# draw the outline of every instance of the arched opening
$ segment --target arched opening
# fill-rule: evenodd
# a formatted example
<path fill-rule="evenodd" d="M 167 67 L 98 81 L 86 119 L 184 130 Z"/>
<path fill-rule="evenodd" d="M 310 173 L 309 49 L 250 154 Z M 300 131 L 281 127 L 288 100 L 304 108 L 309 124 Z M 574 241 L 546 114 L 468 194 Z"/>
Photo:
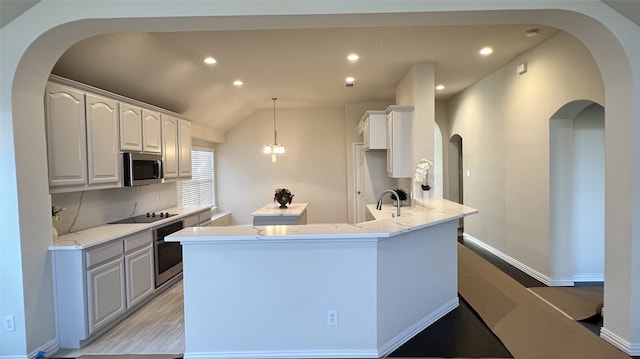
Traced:
<path fill-rule="evenodd" d="M 80 8 L 49 11 L 46 22 L 33 21 L 45 5 L 51 10 L 52 4 L 42 4 L 39 9 L 30 10 L 32 15 L 13 28 L 21 31 L 5 32 L 3 58 L 2 111 L 0 125 L 2 155 L 0 161 L 6 165 L 0 193 L 6 204 L 2 212 L 6 239 L 2 245 L 4 268 L 13 268 L 1 276 L 3 309 L 16 315 L 16 321 L 26 329 L 7 336 L 9 342 L 2 352 L 12 354 L 30 351 L 51 338 L 50 333 L 55 333 L 53 315 L 42 302 L 52 302 L 53 296 L 48 272 L 47 251 L 51 229 L 48 211 L 44 144 L 43 115 L 33 104 L 40 102 L 47 74 L 63 50 L 75 42 L 94 34 L 112 31 L 167 30 L 171 31 L 216 28 L 228 29 L 271 25 L 248 16 L 238 16 L 229 21 L 222 16 L 215 22 L 206 15 L 223 15 L 225 9 L 214 11 L 209 8 L 191 9 L 180 4 L 170 7 L 111 9 L 109 4 L 100 9 Z M 606 321 L 607 339 L 628 351 L 635 342 L 637 328 L 629 324 L 639 322 L 637 312 L 629 302 L 637 296 L 637 281 L 629 278 L 632 259 L 639 253 L 632 244 L 637 241 L 632 217 L 638 215 L 627 211 L 635 205 L 633 185 L 637 180 L 634 176 L 633 123 L 640 119 L 632 104 L 637 100 L 632 69 L 637 66 L 638 52 L 625 51 L 636 32 L 625 31 L 627 24 L 616 24 L 614 16 L 584 16 L 580 12 L 548 10 L 545 6 L 545 13 L 557 15 L 543 20 L 578 35 L 596 57 L 605 82 L 608 111 L 607 118 L 615 119 L 617 126 L 607 127 L 607 160 L 607 171 L 626 180 L 621 183 L 607 185 L 607 196 L 612 212 L 607 218 L 607 236 L 610 247 L 608 263 L 617 262 L 607 271 L 610 278 L 620 278 L 607 287 L 608 297 L 615 309 Z M 502 22 L 509 21 L 534 23 L 543 16 L 534 11 L 520 13 L 520 17 L 505 16 L 503 11 L 482 13 L 488 21 Z M 247 10 L 230 10 L 229 14 L 249 15 L 262 12 L 242 4 Z M 283 17 L 276 16 L 279 27 L 284 22 L 291 26 L 295 21 L 283 21 Z M 287 10 L 283 8 L 268 13 L 287 14 L 296 10 Z M 370 12 L 384 12 L 381 6 L 374 6 Z M 456 24 L 466 18 L 456 14 Z M 427 4 L 420 4 L 423 11 L 430 8 Z M 330 15 L 332 23 L 341 17 Z M 28 22 L 33 29 L 21 28 Z M 490 11 L 498 5 L 486 5 Z M 179 17 L 194 14 L 194 18 Z M 153 16 L 157 19 L 144 19 Z"/>
<path fill-rule="evenodd" d="M 555 284 L 562 285 L 571 285 L 575 282 L 604 281 L 604 187 L 605 153 L 604 108 L 599 104 L 585 100 L 578 100 L 564 105 L 550 118 L 550 208 L 551 274 Z"/>

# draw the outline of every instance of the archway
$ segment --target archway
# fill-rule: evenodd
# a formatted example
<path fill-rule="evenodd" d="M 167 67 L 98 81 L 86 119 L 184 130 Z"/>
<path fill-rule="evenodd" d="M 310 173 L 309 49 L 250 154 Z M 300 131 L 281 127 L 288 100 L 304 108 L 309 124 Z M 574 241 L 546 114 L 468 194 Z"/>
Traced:
<path fill-rule="evenodd" d="M 587 100 L 577 100 L 563 106 L 550 118 L 550 232 L 551 274 L 556 285 L 571 285 L 575 282 L 604 281 L 604 151 L 605 147 L 604 108 L 598 104 Z"/>
<path fill-rule="evenodd" d="M 400 18 L 402 24 L 419 20 L 436 24 L 464 24 L 481 21 L 487 23 L 536 23 L 541 21 L 576 35 L 593 53 L 603 74 L 608 108 L 607 117 L 617 120 L 615 127 L 607 126 L 607 172 L 626 180 L 622 183 L 607 185 L 607 197 L 611 214 L 607 219 L 608 254 L 612 270 L 606 272 L 614 279 L 605 291 L 610 294 L 612 311 L 605 321 L 607 339 L 628 352 L 636 348 L 640 322 L 637 308 L 631 304 L 638 296 L 639 280 L 629 275 L 640 252 L 640 246 L 633 245 L 638 239 L 636 219 L 638 215 L 637 201 L 637 150 L 633 150 L 634 123 L 640 121 L 639 108 L 632 106 L 639 101 L 637 71 L 640 53 L 634 45 L 638 32 L 609 9 L 602 14 L 597 11 L 606 5 L 599 2 L 588 7 L 577 3 L 559 5 L 551 10 L 547 3 L 517 5 L 516 9 L 527 10 L 509 12 L 514 4 L 476 3 L 472 4 L 450 2 L 445 7 L 426 3 L 389 3 L 337 6 L 320 21 L 313 14 L 327 14 L 326 10 L 310 4 L 298 7 L 287 2 L 258 9 L 244 1 L 223 4 L 168 2 L 161 7 L 131 6 L 114 2 L 96 7 L 81 7 L 75 3 L 41 2 L 28 11 L 24 17 L 2 29 L 2 70 L 0 128 L 0 161 L 5 172 L 1 177 L 0 196 L 5 204 L 0 212 L 6 240 L 0 244 L 3 260 L 0 296 L 3 313 L 14 313 L 21 330 L 6 334 L 7 344 L 0 353 L 10 355 L 30 352 L 55 337 L 53 313 L 42 302 L 51 303 L 53 299 L 47 255 L 51 229 L 48 211 L 43 115 L 33 104 L 40 102 L 48 73 L 60 54 L 75 42 L 92 35 L 114 31 L 177 31 L 216 29 L 323 26 L 353 26 L 354 22 L 346 14 L 375 14 L 381 16 L 375 20 L 361 21 L 356 24 L 392 25 L 394 19 Z M 462 11 L 478 11 L 474 16 L 460 16 Z M 397 11 L 424 13 L 407 17 Z M 276 15 L 261 18 L 254 15 Z M 451 13 L 437 13 L 447 10 Z"/>

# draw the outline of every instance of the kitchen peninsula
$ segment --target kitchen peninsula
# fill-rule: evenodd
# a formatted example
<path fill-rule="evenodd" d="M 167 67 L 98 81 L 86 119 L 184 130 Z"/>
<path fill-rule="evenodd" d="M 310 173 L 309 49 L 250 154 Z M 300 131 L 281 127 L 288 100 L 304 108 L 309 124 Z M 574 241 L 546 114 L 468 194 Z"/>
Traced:
<path fill-rule="evenodd" d="M 381 211 L 368 207 L 374 220 L 356 224 L 319 224 L 284 226 L 239 226 L 186 228 L 169 236 L 165 240 L 182 242 L 184 264 L 185 358 L 216 357 L 250 358 L 301 357 L 383 357 L 428 326 L 458 306 L 457 287 L 457 220 L 478 210 L 449 201 L 440 200 L 418 201 L 411 207 L 403 207 L 400 217 L 395 216 L 396 206 L 385 205 Z"/>

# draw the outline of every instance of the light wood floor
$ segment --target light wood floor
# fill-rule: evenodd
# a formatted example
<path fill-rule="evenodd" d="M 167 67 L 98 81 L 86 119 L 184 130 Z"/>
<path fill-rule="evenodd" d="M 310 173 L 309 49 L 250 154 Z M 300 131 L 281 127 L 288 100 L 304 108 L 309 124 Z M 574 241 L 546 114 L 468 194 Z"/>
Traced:
<path fill-rule="evenodd" d="M 82 349 L 61 350 L 49 357 L 62 358 L 71 358 L 89 354 L 174 354 L 181 357 L 185 350 L 183 295 L 183 282 L 179 281 L 109 331 Z"/>

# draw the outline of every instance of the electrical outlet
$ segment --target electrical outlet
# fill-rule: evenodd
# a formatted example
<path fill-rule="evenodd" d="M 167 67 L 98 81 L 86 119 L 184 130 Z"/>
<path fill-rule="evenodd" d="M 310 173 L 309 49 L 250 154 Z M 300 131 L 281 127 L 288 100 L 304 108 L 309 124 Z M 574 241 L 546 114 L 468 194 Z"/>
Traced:
<path fill-rule="evenodd" d="M 337 310 L 333 309 L 329 309 L 327 312 L 327 325 L 330 326 L 337 326 L 338 324 L 338 315 Z"/>
<path fill-rule="evenodd" d="M 3 325 L 4 331 L 14 331 L 16 330 L 15 325 L 15 317 L 12 315 L 5 315 L 3 319 Z"/>

